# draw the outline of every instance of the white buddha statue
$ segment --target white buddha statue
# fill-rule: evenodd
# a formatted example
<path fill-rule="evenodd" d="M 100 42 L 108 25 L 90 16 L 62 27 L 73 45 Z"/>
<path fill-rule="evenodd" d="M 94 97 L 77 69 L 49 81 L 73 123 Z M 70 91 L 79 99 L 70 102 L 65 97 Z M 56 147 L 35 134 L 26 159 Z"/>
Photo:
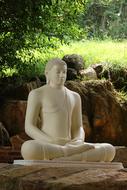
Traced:
<path fill-rule="evenodd" d="M 67 67 L 66 63 L 60 59 L 56 58 L 49 61 L 46 66 L 45 71 L 46 78 L 47 80 L 47 84 L 39 88 L 33 90 L 29 93 L 26 113 L 25 126 L 25 132 L 34 140 L 29 140 L 24 143 L 21 148 L 21 154 L 25 160 L 50 160 L 54 159 L 65 160 L 92 161 L 94 162 L 99 161 L 103 161 L 107 162 L 112 161 L 115 155 L 115 148 L 111 145 L 107 143 L 95 143 L 97 144 L 83 142 L 85 136 L 82 123 L 81 100 L 79 94 L 66 88 L 64 85 L 66 79 Z M 38 126 L 38 120 L 42 121 Z"/>

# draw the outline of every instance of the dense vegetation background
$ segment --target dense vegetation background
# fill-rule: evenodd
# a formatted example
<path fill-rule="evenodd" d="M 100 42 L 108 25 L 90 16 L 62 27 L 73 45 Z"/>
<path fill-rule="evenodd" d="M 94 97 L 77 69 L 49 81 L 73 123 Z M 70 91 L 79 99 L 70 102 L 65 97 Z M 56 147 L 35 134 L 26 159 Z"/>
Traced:
<path fill-rule="evenodd" d="M 88 40 L 106 40 L 110 41 L 115 40 L 119 41 L 118 43 L 122 43 L 121 41 L 126 40 L 127 36 L 127 0 L 58 0 L 10 0 L 0 0 L 0 48 L 1 46 L 0 55 L 0 77 L 2 78 L 11 75 L 15 75 L 25 77 L 36 76 L 34 75 L 40 74 L 40 69 L 42 73 L 46 62 L 51 56 L 62 56 L 64 51 L 60 49 L 64 44 L 68 45 L 73 43 L 73 46 L 75 41 L 81 41 L 80 44 L 88 44 Z M 123 62 L 124 62 L 126 55 L 125 55 L 127 43 L 124 41 L 123 50 Z M 89 50 L 87 54 L 90 54 Z M 86 58 L 90 56 L 86 56 Z M 122 63 L 122 57 L 121 60 Z"/>

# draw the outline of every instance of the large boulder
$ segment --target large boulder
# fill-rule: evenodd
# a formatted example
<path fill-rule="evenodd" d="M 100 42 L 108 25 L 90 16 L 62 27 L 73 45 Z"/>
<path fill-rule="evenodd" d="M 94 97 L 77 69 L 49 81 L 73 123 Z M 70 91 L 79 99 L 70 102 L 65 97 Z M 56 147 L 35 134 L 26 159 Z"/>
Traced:
<path fill-rule="evenodd" d="M 5 146 L 7 146 L 11 144 L 10 141 L 10 137 L 8 132 L 2 123 L 1 121 L 0 123 L 0 147 Z"/>
<path fill-rule="evenodd" d="M 91 67 L 88 67 L 88 68 L 81 71 L 80 72 L 80 73 L 84 80 L 97 80 L 98 79 L 96 71 Z"/>
<path fill-rule="evenodd" d="M 84 69 L 84 61 L 82 57 L 82 56 L 75 54 L 67 54 L 69 55 L 65 55 L 63 58 L 63 60 L 67 63 L 67 67 L 70 68 L 72 68 L 76 70 L 77 71 Z"/>
<path fill-rule="evenodd" d="M 18 85 L 13 82 L 15 81 L 10 81 L 10 83 L 6 83 L 9 81 L 3 82 L 5 83 L 0 84 L 0 107 L 2 101 L 2 105 L 6 100 L 10 99 L 17 100 L 27 100 L 28 95 L 31 90 L 37 88 L 41 86 L 42 84 L 41 80 L 37 77 L 36 78 L 28 82 L 25 82 L 21 84 L 19 83 Z"/>
<path fill-rule="evenodd" d="M 26 111 L 27 101 L 17 100 L 9 100 L 4 103 L 4 104 L 0 109 L 0 120 L 4 125 L 9 133 L 10 136 L 12 136 L 16 134 L 20 134 L 19 133 L 24 131 L 25 114 Z"/>
<path fill-rule="evenodd" d="M 117 97 L 118 95 L 116 91 L 114 89 L 111 83 L 108 81 L 96 80 L 98 81 L 89 81 L 80 83 L 72 81 L 69 81 L 65 84 L 68 88 L 77 92 L 80 94 L 82 101 L 82 106 L 83 118 L 84 128 L 86 132 L 86 141 L 97 142 L 109 142 L 114 144 L 115 145 L 127 145 L 127 116 L 126 118 L 127 112 L 127 106 L 121 103 Z"/>
<path fill-rule="evenodd" d="M 101 76 L 103 69 L 103 63 L 99 63 L 95 64 L 91 65 L 91 66 L 95 71 L 98 78 L 101 78 Z"/>
<path fill-rule="evenodd" d="M 79 78 L 82 78 L 82 70 L 84 70 L 84 62 L 83 57 L 77 54 L 67 54 L 69 55 L 65 55 L 63 58 L 64 62 L 65 61 L 67 65 L 67 80 L 71 80 Z"/>

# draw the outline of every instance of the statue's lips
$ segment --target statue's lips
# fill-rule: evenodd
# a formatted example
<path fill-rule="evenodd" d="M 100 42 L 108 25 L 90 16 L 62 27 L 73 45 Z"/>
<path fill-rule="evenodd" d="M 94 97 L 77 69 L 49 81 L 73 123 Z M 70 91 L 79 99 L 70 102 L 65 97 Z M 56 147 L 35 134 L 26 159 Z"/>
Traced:
<path fill-rule="evenodd" d="M 65 78 L 58 78 L 58 80 L 65 80 Z"/>
<path fill-rule="evenodd" d="M 65 77 L 60 77 L 60 79 L 65 79 Z"/>

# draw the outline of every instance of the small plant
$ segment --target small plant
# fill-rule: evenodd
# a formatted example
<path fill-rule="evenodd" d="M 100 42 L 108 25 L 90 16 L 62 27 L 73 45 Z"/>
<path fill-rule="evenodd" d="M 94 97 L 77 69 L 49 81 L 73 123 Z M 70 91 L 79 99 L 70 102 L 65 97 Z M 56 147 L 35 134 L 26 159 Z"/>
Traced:
<path fill-rule="evenodd" d="M 127 105 L 127 93 L 121 90 L 122 91 L 117 92 L 116 99 L 117 97 L 117 99 L 121 104 L 126 103 Z"/>

